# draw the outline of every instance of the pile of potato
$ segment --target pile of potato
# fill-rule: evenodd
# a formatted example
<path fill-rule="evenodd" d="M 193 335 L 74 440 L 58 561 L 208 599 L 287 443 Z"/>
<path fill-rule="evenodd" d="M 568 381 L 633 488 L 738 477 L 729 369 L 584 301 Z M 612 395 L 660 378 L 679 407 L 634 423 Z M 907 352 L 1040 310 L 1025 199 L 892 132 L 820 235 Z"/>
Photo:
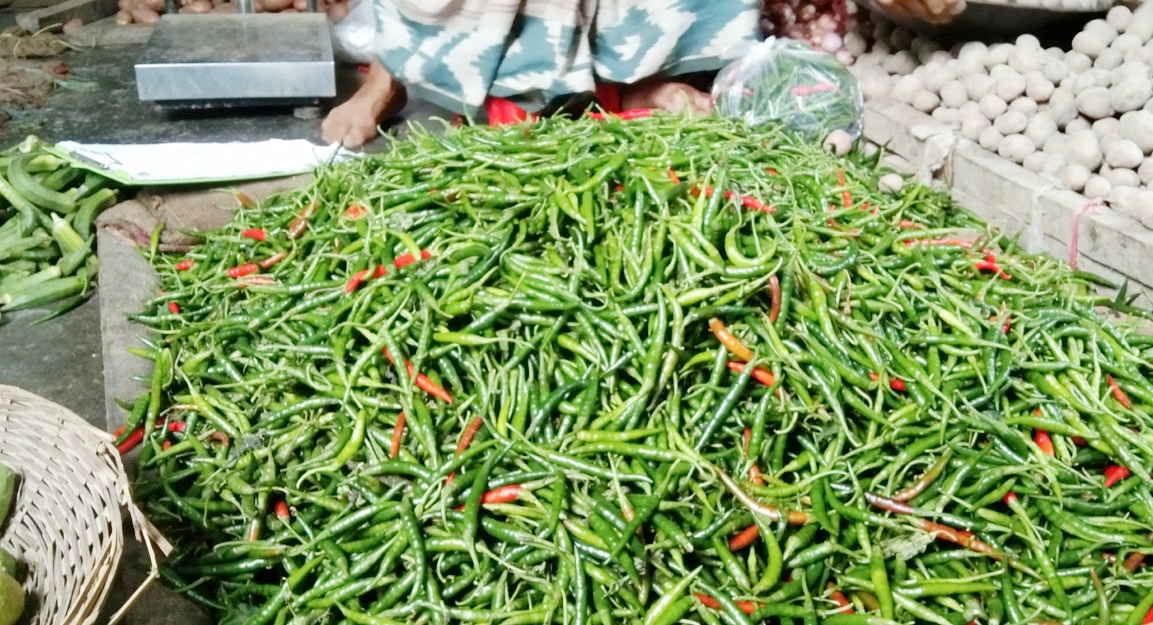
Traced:
<path fill-rule="evenodd" d="M 872 51 L 859 59 L 852 69 L 861 81 L 866 99 L 894 98 L 930 115 L 983 147 L 1088 197 L 1106 199 L 1115 207 L 1153 227 L 1153 3 L 1133 11 L 1123 5 L 1112 8 L 1103 19 L 1090 20 L 1072 41 L 1071 49 L 1043 48 L 1036 37 L 1024 34 L 1011 43 L 968 42 L 948 50 L 905 29 L 881 23 L 872 32 L 877 40 Z"/>
<path fill-rule="evenodd" d="M 117 25 L 140 24 L 155 24 L 165 9 L 165 0 L 119 0 L 119 10 L 115 17 Z M 229 0 L 179 0 L 180 6 L 179 12 L 183 14 L 228 13 L 237 13 L 237 6 Z M 255 12 L 297 13 L 305 11 L 307 7 L 306 0 L 254 0 Z M 318 10 L 326 13 L 336 21 L 348 14 L 348 0 L 318 0 Z"/>

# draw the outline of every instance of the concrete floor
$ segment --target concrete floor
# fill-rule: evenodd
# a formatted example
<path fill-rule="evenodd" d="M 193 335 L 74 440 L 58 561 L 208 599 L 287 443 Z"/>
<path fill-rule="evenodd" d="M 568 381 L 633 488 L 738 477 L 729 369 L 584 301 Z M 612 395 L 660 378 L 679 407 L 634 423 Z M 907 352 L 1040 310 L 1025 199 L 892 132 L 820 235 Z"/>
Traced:
<path fill-rule="evenodd" d="M 137 101 L 132 65 L 142 46 L 138 44 L 91 48 L 68 53 L 63 59 L 72 69 L 71 79 L 86 89 L 56 89 L 42 109 L 16 113 L 6 124 L 0 124 L 0 146 L 10 146 L 31 133 L 51 142 L 66 140 L 118 143 L 239 141 L 275 138 L 306 139 L 320 144 L 320 119 L 297 119 L 290 108 L 275 108 L 174 113 Z M 65 406 L 101 429 L 112 429 L 119 417 L 106 408 L 106 387 L 130 397 L 135 377 L 148 368 L 146 362 L 106 356 L 136 342 L 135 329 L 123 322 L 122 313 L 130 311 L 141 284 L 141 266 L 130 247 L 113 249 L 102 236 L 101 266 L 127 267 L 132 275 L 113 278 L 104 270 L 98 294 L 70 313 L 41 325 L 34 323 L 51 308 L 7 314 L 0 318 L 0 384 L 15 385 Z M 156 582 L 122 621 L 130 625 L 209 625 L 206 614 Z M 119 607 L 147 571 L 147 560 L 140 546 L 129 540 L 118 581 L 106 605 L 106 612 Z M 423 121 L 445 112 L 411 101 L 398 119 Z M 356 69 L 345 67 L 338 71 L 341 99 L 355 90 Z M 366 146 L 366 152 L 381 148 L 383 140 Z"/>

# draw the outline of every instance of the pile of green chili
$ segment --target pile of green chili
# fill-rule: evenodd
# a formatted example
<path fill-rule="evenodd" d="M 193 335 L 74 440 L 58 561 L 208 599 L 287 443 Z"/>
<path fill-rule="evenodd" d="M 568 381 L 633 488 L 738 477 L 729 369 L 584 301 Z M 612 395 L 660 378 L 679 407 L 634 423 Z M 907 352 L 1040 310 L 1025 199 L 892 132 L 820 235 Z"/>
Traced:
<path fill-rule="evenodd" d="M 1071 623 L 1141 623 L 1153 604 L 1153 574 L 1143 565 L 1152 543 L 1153 341 L 1103 317 L 1096 278 L 1022 249 L 927 187 L 881 193 L 879 157 L 830 155 L 780 130 L 727 120 L 656 116 L 648 119 L 552 120 L 502 128 L 414 129 L 385 154 L 323 169 L 309 186 L 248 208 L 186 257 L 154 257 L 164 290 L 134 320 L 154 330 L 152 389 L 134 404 L 121 443 L 142 445 L 136 497 L 179 548 L 163 569 L 167 581 L 229 623 L 595 623 Z"/>

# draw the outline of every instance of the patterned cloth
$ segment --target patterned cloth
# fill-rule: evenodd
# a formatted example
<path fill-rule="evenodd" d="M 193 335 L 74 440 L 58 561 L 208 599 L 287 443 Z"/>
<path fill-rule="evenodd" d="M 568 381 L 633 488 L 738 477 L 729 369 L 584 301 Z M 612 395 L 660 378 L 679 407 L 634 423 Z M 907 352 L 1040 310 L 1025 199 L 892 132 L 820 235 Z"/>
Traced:
<path fill-rule="evenodd" d="M 594 92 L 596 82 L 628 84 L 655 75 L 670 75 L 716 70 L 761 38 L 757 0 L 372 0 L 376 19 L 375 50 L 382 63 L 413 95 L 453 111 L 474 115 L 489 95 L 510 99 L 531 112 L 568 95 Z"/>

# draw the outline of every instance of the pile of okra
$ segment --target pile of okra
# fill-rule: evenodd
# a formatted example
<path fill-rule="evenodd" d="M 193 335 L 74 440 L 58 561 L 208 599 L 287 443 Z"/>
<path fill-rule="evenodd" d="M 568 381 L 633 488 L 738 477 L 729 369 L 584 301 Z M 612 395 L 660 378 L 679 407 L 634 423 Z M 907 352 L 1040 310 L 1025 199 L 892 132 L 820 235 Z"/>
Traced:
<path fill-rule="evenodd" d="M 308 186 L 238 210 L 233 222 L 186 255 L 153 257 L 164 289 L 133 319 L 151 329 L 152 389 L 132 405 L 121 447 L 142 446 L 135 496 L 179 548 L 163 566 L 163 578 L 228 624 L 561 623 L 584 624 L 907 623 L 1143 623 L 1153 603 L 1152 541 L 1153 341 L 1113 318 L 1133 319 L 1129 298 L 1097 295 L 1102 281 L 1049 256 L 1029 254 L 936 191 L 912 183 L 893 193 L 878 191 L 879 156 L 834 156 L 775 127 L 749 127 L 736 120 L 663 116 L 626 120 L 550 119 L 511 127 L 413 128 L 383 154 L 321 169 Z"/>

